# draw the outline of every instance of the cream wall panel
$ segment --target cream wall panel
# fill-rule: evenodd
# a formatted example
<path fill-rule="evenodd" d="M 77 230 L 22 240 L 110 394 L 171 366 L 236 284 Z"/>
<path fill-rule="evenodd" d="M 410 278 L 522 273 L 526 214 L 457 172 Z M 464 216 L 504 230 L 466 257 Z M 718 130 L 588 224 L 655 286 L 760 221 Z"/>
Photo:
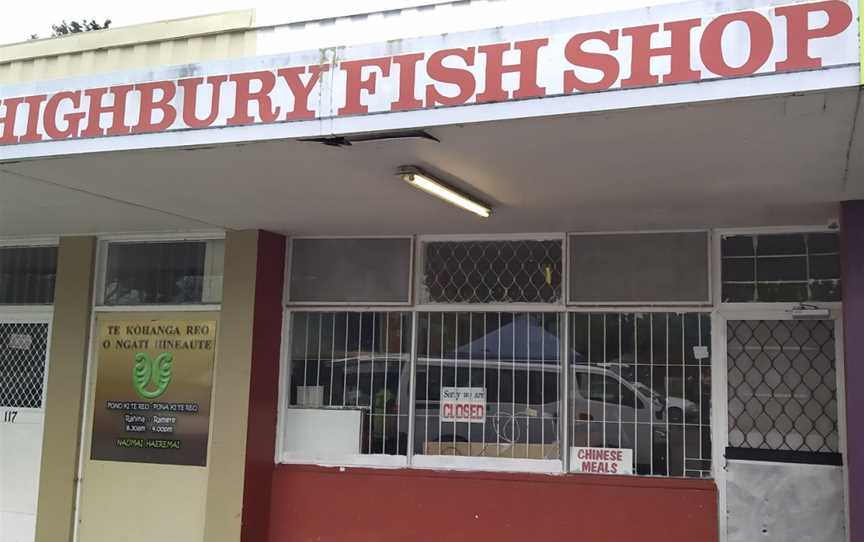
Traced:
<path fill-rule="evenodd" d="M 74 76 L 99 74 L 122 70 L 183 64 L 222 59 L 252 56 L 256 54 L 256 32 L 253 28 L 254 10 L 241 10 L 233 12 L 125 27 L 59 38 L 38 40 L 0 46 L 0 84 L 59 79 Z"/>
<path fill-rule="evenodd" d="M 202 541 L 205 497 L 207 486 L 207 468 L 99 461 L 88 461 L 81 499 L 79 542 L 150 542 L 157 539 L 161 542 L 191 542 Z"/>

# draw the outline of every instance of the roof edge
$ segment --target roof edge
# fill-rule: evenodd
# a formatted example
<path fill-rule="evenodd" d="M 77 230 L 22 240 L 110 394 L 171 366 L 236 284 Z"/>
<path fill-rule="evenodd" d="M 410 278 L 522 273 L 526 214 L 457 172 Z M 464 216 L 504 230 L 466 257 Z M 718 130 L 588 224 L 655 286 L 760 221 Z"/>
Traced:
<path fill-rule="evenodd" d="M 162 41 L 234 31 L 255 29 L 255 9 L 244 9 L 133 25 L 79 33 L 58 37 L 24 41 L 0 46 L 0 63 L 77 53 L 108 48 L 127 46 L 157 41 Z"/>

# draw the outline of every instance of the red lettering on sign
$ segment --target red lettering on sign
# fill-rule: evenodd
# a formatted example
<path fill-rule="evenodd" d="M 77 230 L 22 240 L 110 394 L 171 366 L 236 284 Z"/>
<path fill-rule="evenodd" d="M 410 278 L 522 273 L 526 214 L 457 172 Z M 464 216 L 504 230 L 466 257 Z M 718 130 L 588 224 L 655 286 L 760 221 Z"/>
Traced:
<path fill-rule="evenodd" d="M 763 66 L 770 56 L 774 44 L 772 30 L 769 21 L 758 13 L 751 11 L 723 15 L 715 19 L 708 24 L 702 36 L 700 44 L 700 55 L 706 68 L 712 72 L 722 77 L 740 76 L 753 74 Z M 747 60 L 740 67 L 733 67 L 728 64 L 723 56 L 722 41 L 723 34 L 728 25 L 737 21 L 741 22 L 748 26 L 750 41 L 750 48 Z"/>
<path fill-rule="evenodd" d="M 63 91 L 51 96 L 46 104 L 43 116 L 45 134 L 52 139 L 64 139 L 78 136 L 80 124 L 86 113 L 85 111 L 75 111 L 67 113 L 62 117 L 62 121 L 66 123 L 65 129 L 61 129 L 58 125 L 57 120 L 57 113 L 61 103 L 65 100 L 69 100 L 73 109 L 79 109 L 81 100 L 81 91 Z"/>
<path fill-rule="evenodd" d="M 198 102 L 198 91 L 205 78 L 191 78 L 179 80 L 178 83 L 183 89 L 183 122 L 191 128 L 206 128 L 213 124 L 219 113 L 219 108 L 222 85 L 227 81 L 228 76 L 224 75 L 206 77 L 206 81 L 211 87 L 211 97 L 209 107 L 209 113 L 202 119 L 198 119 L 196 111 L 196 106 Z"/>
<path fill-rule="evenodd" d="M 169 81 L 136 84 L 135 89 L 141 93 L 141 101 L 138 124 L 131 129 L 132 133 L 141 133 L 161 131 L 170 127 L 176 119 L 177 112 L 175 107 L 170 104 L 176 94 L 176 85 Z M 161 111 L 161 119 L 155 123 L 152 118 L 155 111 Z M 156 98 L 156 90 L 160 91 L 160 98 Z"/>
<path fill-rule="evenodd" d="M 565 47 L 565 58 L 575 66 L 592 68 L 601 71 L 603 75 L 599 82 L 589 83 L 579 79 L 574 70 L 564 73 L 564 93 L 571 93 L 575 91 L 586 92 L 608 89 L 618 80 L 620 69 L 619 63 L 615 56 L 605 53 L 587 52 L 582 49 L 582 45 L 587 41 L 596 39 L 601 41 L 607 45 L 610 51 L 618 49 L 618 30 L 606 32 L 591 32 L 578 34 L 569 40 Z"/>
<path fill-rule="evenodd" d="M 363 67 L 377 68 L 383 77 L 388 77 L 390 72 L 391 57 L 378 58 L 341 62 L 341 69 L 346 72 L 346 104 L 338 110 L 339 115 L 363 114 L 368 112 L 368 106 L 361 103 L 361 90 L 366 90 L 370 95 L 374 94 L 377 87 L 377 73 L 371 69 L 367 72 L 367 76 L 363 77 Z"/>
<path fill-rule="evenodd" d="M 88 89 L 84 91 L 84 95 L 89 99 L 89 108 L 87 114 L 87 126 L 81 133 L 81 137 L 96 137 L 106 135 L 113 135 L 128 134 L 132 128 L 125 121 L 127 97 L 129 92 L 133 90 L 133 85 L 119 85 L 119 86 Z M 100 127 L 101 114 L 109 114 L 112 122 L 106 130 Z M 109 94 L 114 98 L 110 105 L 105 104 L 103 98 Z"/>
<path fill-rule="evenodd" d="M 257 102 L 258 116 L 262 122 L 267 123 L 275 121 L 280 113 L 280 108 L 273 105 L 269 95 L 275 87 L 276 79 L 274 73 L 269 71 L 257 71 L 230 75 L 228 80 L 235 82 L 236 87 L 234 115 L 225 121 L 229 125 L 251 124 L 257 120 L 249 112 L 249 106 L 251 102 Z M 259 88 L 253 92 L 251 88 L 253 80 L 259 82 Z"/>
<path fill-rule="evenodd" d="M 430 78 L 438 82 L 454 84 L 459 88 L 459 93 L 454 96 L 448 96 L 438 91 L 435 84 L 426 85 L 426 107 L 441 105 L 451 106 L 464 104 L 475 92 L 476 84 L 473 73 L 466 69 L 444 66 L 443 61 L 449 57 L 455 57 L 461 59 L 466 66 L 474 66 L 475 50 L 472 46 L 466 49 L 449 49 L 436 52 L 431 55 L 427 64 L 427 72 Z"/>
<path fill-rule="evenodd" d="M 315 115 L 314 111 L 309 108 L 309 98 L 312 90 L 318 83 L 322 73 L 329 70 L 329 65 L 313 65 L 306 68 L 300 67 L 284 68 L 277 71 L 277 74 L 285 80 L 294 97 L 294 106 L 292 110 L 287 113 L 286 120 L 292 120 L 313 119 Z M 300 76 L 304 71 L 308 71 L 309 77 L 305 85 L 301 80 Z"/>
<path fill-rule="evenodd" d="M 539 39 L 516 42 L 514 48 L 520 52 L 520 59 L 518 63 L 504 65 L 504 52 L 511 50 L 511 43 L 504 43 L 481 46 L 478 51 L 486 56 L 485 90 L 476 97 L 478 102 L 502 101 L 509 99 L 509 93 L 503 89 L 503 74 L 508 73 L 519 73 L 519 88 L 513 92 L 513 98 L 518 99 L 544 96 L 547 90 L 537 84 L 537 65 L 539 49 L 548 45 L 549 39 Z"/>
<path fill-rule="evenodd" d="M 851 65 L 858 58 L 852 28 L 855 14 L 846 0 L 824 0 L 719 15 L 703 22 L 697 18 L 556 36 L 429 51 L 408 51 L 392 56 L 341 61 L 338 77 L 326 78 L 327 83 L 344 82 L 344 87 L 320 89 L 327 99 L 316 99 L 325 72 L 334 68 L 329 64 L 297 66 L 211 76 L 146 82 L 0 98 L 0 145 L 85 137 L 163 132 L 167 130 L 311 120 L 331 115 L 350 115 L 429 108 L 542 97 L 552 90 L 567 94 L 695 81 L 705 77 L 738 77 L 766 71 L 812 70 L 829 63 L 834 67 Z M 749 35 L 749 48 L 733 58 L 729 34 L 738 29 Z M 651 72 L 659 57 L 669 62 L 668 74 Z M 467 408 L 466 416 L 483 417 L 480 407 Z M 141 95 L 138 102 L 127 99 L 132 90 Z M 332 104 L 334 98 L 344 98 L 344 104 Z M 507 89 L 508 78 L 518 82 Z M 774 66 L 767 64 L 774 58 L 780 59 Z M 585 76 L 588 69 L 600 75 Z M 836 41 L 820 41 L 843 35 Z M 476 64 L 479 52 L 483 68 Z M 384 81 L 393 88 L 381 89 Z M 223 100 L 234 105 L 223 108 Z M 398 72 L 391 75 L 394 64 Z"/>
<path fill-rule="evenodd" d="M 25 97 L 25 102 L 28 107 L 27 127 L 25 133 L 19 138 L 19 142 L 34 142 L 42 140 L 42 135 L 38 133 L 38 129 L 40 116 L 40 109 L 41 105 L 46 99 L 48 95 L 37 95 Z"/>
<path fill-rule="evenodd" d="M 691 31 L 702 23 L 700 19 L 689 19 L 665 23 L 663 28 L 671 33 L 671 45 L 667 47 L 655 48 L 651 46 L 651 37 L 660 29 L 658 24 L 631 27 L 622 29 L 621 34 L 632 38 L 632 51 L 631 72 L 629 77 L 621 82 L 622 88 L 652 85 L 656 85 L 660 80 L 659 76 L 652 74 L 650 69 L 651 59 L 656 56 L 670 56 L 671 71 L 661 79 L 665 83 L 676 83 L 699 80 L 701 73 L 691 68 L 691 50 L 690 39 Z"/>
<path fill-rule="evenodd" d="M 18 107 L 25 99 L 18 96 L 18 98 L 8 98 L 3 101 L 4 111 L 0 119 L 0 124 L 2 124 L 2 132 L 0 132 L 0 144 L 9 144 L 17 142 L 17 138 L 14 134 L 14 129 L 16 121 Z"/>
<path fill-rule="evenodd" d="M 397 111 L 398 110 L 415 109 L 423 107 L 423 101 L 415 97 L 416 75 L 417 63 L 425 57 L 425 53 L 416 53 L 393 57 L 393 63 L 399 67 L 399 84 L 398 99 L 391 104 L 391 110 Z"/>
<path fill-rule="evenodd" d="M 810 57 L 809 52 L 809 44 L 811 40 L 837 35 L 849 27 L 853 15 L 850 7 L 844 2 L 839 0 L 831 0 L 807 4 L 798 4 L 776 8 L 774 13 L 786 19 L 787 39 L 787 55 L 786 59 L 777 63 L 776 67 L 777 71 L 817 68 L 822 66 L 822 57 Z M 829 19 L 823 27 L 811 29 L 809 25 L 809 15 L 815 12 L 824 12 Z"/>

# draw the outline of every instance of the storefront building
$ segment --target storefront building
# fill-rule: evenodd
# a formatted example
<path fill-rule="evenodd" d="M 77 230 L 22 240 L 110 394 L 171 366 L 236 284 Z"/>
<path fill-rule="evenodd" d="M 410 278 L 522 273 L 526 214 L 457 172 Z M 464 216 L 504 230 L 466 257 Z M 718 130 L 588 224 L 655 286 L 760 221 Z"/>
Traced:
<path fill-rule="evenodd" d="M 698 1 L 604 14 L 588 13 L 578 2 L 467 1 L 384 2 L 376 13 L 326 13 L 314 20 L 294 20 L 289 10 L 232 12 L 0 47 L 0 541 L 188 541 L 593 540 L 702 541 L 805 540 L 864 542 L 864 403 L 854 391 L 864 378 L 864 168 L 860 5 L 850 1 Z"/>

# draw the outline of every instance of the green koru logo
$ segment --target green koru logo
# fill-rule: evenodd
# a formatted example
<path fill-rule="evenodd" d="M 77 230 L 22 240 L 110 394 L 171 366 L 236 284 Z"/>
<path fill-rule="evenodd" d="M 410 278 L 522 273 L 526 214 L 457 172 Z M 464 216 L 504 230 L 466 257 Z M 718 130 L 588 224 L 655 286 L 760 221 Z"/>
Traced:
<path fill-rule="evenodd" d="M 160 396 L 167 390 L 172 378 L 173 354 L 166 352 L 161 353 L 152 360 L 145 352 L 135 354 L 135 362 L 132 373 L 132 381 L 134 389 L 140 397 L 147 399 L 154 399 Z M 147 389 L 151 384 L 156 389 Z"/>

